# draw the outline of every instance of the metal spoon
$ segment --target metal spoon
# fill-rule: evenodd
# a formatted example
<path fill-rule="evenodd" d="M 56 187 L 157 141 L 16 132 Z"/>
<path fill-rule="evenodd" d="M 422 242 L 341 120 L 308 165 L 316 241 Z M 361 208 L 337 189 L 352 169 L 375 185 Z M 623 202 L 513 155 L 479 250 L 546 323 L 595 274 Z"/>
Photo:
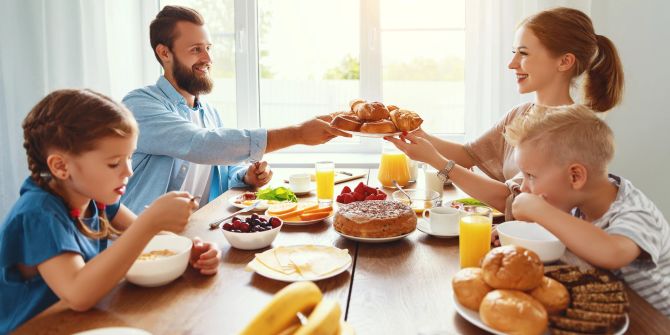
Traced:
<path fill-rule="evenodd" d="M 408 198 L 409 202 L 409 204 L 407 205 L 411 206 L 412 202 L 412 200 L 410 196 L 403 190 L 396 180 L 394 180 L 392 181 L 395 187 L 403 194 Z"/>
<path fill-rule="evenodd" d="M 240 210 L 220 219 L 218 219 L 209 224 L 210 230 L 212 230 L 217 229 L 220 225 L 222 223 L 226 220 L 227 220 L 239 214 L 250 211 L 259 205 L 262 201 L 259 200 L 248 206 L 241 209 Z"/>

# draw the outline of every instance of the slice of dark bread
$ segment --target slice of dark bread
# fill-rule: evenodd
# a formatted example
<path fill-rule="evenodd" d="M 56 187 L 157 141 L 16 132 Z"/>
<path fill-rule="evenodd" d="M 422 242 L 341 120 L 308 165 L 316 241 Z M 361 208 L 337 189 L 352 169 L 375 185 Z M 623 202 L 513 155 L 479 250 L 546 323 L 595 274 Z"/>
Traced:
<path fill-rule="evenodd" d="M 550 325 L 555 328 L 572 331 L 588 333 L 605 333 L 609 332 L 610 328 L 607 323 L 603 322 L 586 321 L 586 320 L 567 318 L 569 317 L 555 316 L 549 316 Z"/>
<path fill-rule="evenodd" d="M 591 335 L 593 334 L 572 331 L 555 328 L 551 328 L 550 326 L 549 330 L 551 335 Z"/>
<path fill-rule="evenodd" d="M 571 295 L 572 302 L 589 302 L 612 303 L 624 303 L 628 301 L 626 294 L 622 291 L 617 292 L 593 293 L 575 293 Z"/>
<path fill-rule="evenodd" d="M 595 283 L 597 282 L 573 286 L 570 290 L 573 293 L 597 293 L 618 291 L 620 292 L 624 290 L 624 284 L 620 281 L 615 281 L 607 283 Z"/>
<path fill-rule="evenodd" d="M 575 308 L 582 309 L 582 310 L 616 314 L 621 313 L 625 313 L 628 309 L 628 303 L 608 303 L 586 302 L 572 302 L 572 306 Z"/>
<path fill-rule="evenodd" d="M 568 308 L 566 311 L 566 317 L 577 319 L 588 320 L 586 321 L 604 322 L 608 324 L 611 328 L 616 329 L 623 325 L 625 321 L 625 314 L 621 313 L 617 314 L 589 311 L 573 308 Z"/>

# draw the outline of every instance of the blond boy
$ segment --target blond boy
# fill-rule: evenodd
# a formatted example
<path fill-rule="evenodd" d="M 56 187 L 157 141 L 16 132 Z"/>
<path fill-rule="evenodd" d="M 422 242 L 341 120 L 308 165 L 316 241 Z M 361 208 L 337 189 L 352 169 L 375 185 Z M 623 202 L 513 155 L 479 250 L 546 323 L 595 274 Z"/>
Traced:
<path fill-rule="evenodd" d="M 613 136 L 611 129 L 584 105 L 571 105 L 551 108 L 539 107 L 514 121 L 506 128 L 505 136 L 507 141 L 515 147 L 516 161 L 523 175 L 523 183 L 512 205 L 512 211 L 515 219 L 537 222 L 553 233 L 576 255 L 595 266 L 611 270 L 666 316 L 670 316 L 670 226 L 656 206 L 627 180 L 607 173 L 607 166 L 614 154 Z"/>

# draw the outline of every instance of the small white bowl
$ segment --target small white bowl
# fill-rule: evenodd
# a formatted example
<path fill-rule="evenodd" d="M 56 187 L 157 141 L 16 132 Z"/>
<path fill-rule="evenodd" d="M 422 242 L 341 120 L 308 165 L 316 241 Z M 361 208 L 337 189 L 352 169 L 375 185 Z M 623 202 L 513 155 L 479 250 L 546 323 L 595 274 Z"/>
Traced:
<path fill-rule="evenodd" d="M 182 275 L 188 265 L 192 243 L 191 239 L 182 236 L 174 235 L 155 235 L 141 253 L 148 253 L 152 251 L 166 249 L 177 253 L 174 255 L 148 260 L 136 260 L 126 274 L 126 279 L 130 282 L 139 286 L 154 287 L 164 285 L 172 281 Z"/>
<path fill-rule="evenodd" d="M 540 260 L 546 263 L 556 261 L 564 254 L 566 247 L 559 239 L 539 224 L 535 223 L 520 221 L 508 221 L 498 225 L 496 229 L 500 239 L 501 245 L 517 245 L 533 251 L 540 257 Z"/>
<path fill-rule="evenodd" d="M 221 229 L 225 237 L 232 247 L 243 250 L 251 250 L 260 249 L 271 245 L 277 236 L 283 225 L 284 221 L 280 219 L 280 225 L 277 227 L 269 230 L 258 232 L 234 232 Z M 269 220 L 270 216 L 261 216 Z M 244 220 L 245 217 L 239 216 Z"/>

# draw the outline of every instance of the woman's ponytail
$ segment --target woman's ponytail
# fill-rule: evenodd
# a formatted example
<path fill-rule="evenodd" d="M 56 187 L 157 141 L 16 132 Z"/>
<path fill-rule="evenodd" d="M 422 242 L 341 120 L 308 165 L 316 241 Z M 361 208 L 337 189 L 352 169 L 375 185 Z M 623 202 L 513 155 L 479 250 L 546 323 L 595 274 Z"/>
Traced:
<path fill-rule="evenodd" d="M 624 82 L 624 77 L 622 65 L 615 46 L 607 37 L 600 35 L 596 35 L 597 41 L 597 52 L 588 69 L 584 87 L 586 104 L 593 110 L 604 112 L 609 110 L 619 103 L 622 97 Z"/>

